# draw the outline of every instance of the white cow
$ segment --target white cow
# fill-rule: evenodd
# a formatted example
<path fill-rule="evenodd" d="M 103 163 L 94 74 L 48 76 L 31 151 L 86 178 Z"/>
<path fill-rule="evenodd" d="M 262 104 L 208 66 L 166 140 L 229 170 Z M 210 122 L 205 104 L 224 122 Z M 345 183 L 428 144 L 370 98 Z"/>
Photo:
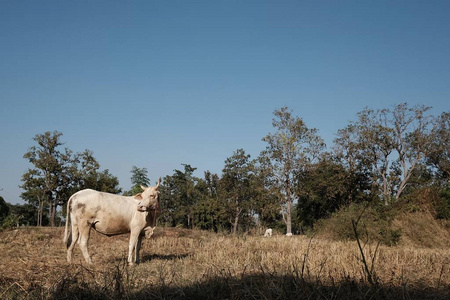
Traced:
<path fill-rule="evenodd" d="M 157 185 L 153 187 L 147 187 L 141 186 L 143 192 L 134 196 L 128 197 L 91 190 L 90 189 L 82 190 L 72 195 L 68 202 L 64 241 L 67 245 L 67 260 L 71 263 L 73 250 L 77 241 L 87 263 L 92 263 L 88 253 L 88 244 L 90 229 L 93 228 L 98 232 L 109 236 L 130 233 L 128 263 L 133 265 L 133 250 L 135 253 L 135 258 L 134 262 L 139 263 L 139 252 L 143 235 L 150 238 L 156 225 L 156 213 L 159 203 L 159 194 L 158 189 L 160 185 L 161 179 L 159 179 Z M 69 212 L 71 223 L 71 231 L 68 235 Z"/>
<path fill-rule="evenodd" d="M 266 229 L 264 236 L 265 237 L 271 237 L 272 235 L 272 230 L 273 229 L 270 228 Z"/>

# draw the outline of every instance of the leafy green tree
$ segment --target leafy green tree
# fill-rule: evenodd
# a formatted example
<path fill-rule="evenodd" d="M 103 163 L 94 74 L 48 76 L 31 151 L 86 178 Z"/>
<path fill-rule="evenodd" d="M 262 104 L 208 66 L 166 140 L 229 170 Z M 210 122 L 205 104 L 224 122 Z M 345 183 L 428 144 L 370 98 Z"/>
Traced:
<path fill-rule="evenodd" d="M 42 210 L 45 204 L 48 206 L 49 212 L 50 225 L 55 227 L 56 210 L 58 206 L 64 204 L 63 195 L 66 195 L 67 189 L 71 187 L 66 185 L 67 181 L 67 170 L 71 164 L 71 151 L 67 149 L 63 152 L 59 150 L 59 146 L 63 145 L 60 139 L 62 133 L 56 131 L 52 132 L 46 132 L 43 134 L 39 134 L 34 137 L 34 141 L 37 142 L 38 146 L 32 146 L 24 156 L 31 163 L 34 165 L 34 169 L 30 169 L 23 175 L 22 180 L 24 183 L 21 187 L 26 191 L 22 194 L 22 198 L 32 203 L 36 203 L 39 211 L 38 216 L 38 225 L 42 225 Z"/>
<path fill-rule="evenodd" d="M 298 173 L 297 183 L 300 188 L 297 193 L 299 196 L 297 208 L 297 218 L 301 225 L 312 228 L 315 222 L 322 218 L 326 218 L 343 206 L 351 203 L 347 203 L 349 198 L 348 193 L 352 193 L 352 189 L 347 184 L 347 172 L 343 166 L 335 161 L 329 156 L 324 155 L 322 159 L 312 166 L 307 171 Z"/>
<path fill-rule="evenodd" d="M 217 174 L 212 174 L 209 170 L 204 173 L 204 179 L 198 179 L 195 188 L 198 199 L 193 208 L 193 220 L 196 228 L 204 230 L 211 230 L 215 232 L 226 230 L 230 228 L 227 216 L 226 207 L 223 202 L 218 198 L 219 178 Z"/>
<path fill-rule="evenodd" d="M 84 189 L 88 188 L 95 189 L 97 188 L 98 170 L 100 166 L 97 160 L 93 157 L 93 152 L 89 150 L 85 150 L 84 152 L 74 155 L 71 160 L 72 164 L 68 170 L 68 174 L 67 178 L 74 181 L 77 189 Z"/>
<path fill-rule="evenodd" d="M 249 213 L 251 205 L 251 200 L 255 194 L 252 188 L 252 182 L 254 175 L 254 167 L 249 155 L 247 155 L 243 149 L 239 149 L 234 152 L 232 156 L 226 159 L 221 180 L 220 181 L 220 194 L 226 204 L 229 217 L 233 230 L 233 234 L 237 233 L 239 222 L 242 216 Z"/>
<path fill-rule="evenodd" d="M 136 185 L 139 184 L 141 185 L 148 186 L 150 185 L 150 180 L 148 177 L 148 172 L 147 168 L 139 168 L 135 166 L 133 166 L 132 169 L 131 174 L 132 172 L 131 182 Z"/>
<path fill-rule="evenodd" d="M 229 230 L 230 226 L 227 216 L 226 206 L 225 206 L 223 201 L 220 200 L 218 196 L 219 178 L 217 174 L 212 174 L 208 170 L 204 174 L 204 179 L 198 179 L 196 186 L 196 192 L 198 199 L 193 208 L 193 217 L 196 229 L 211 230 L 215 232 Z"/>
<path fill-rule="evenodd" d="M 150 180 L 148 177 L 148 172 L 147 168 L 139 168 L 135 166 L 133 166 L 131 172 L 132 173 L 131 180 L 132 185 L 133 185 L 131 190 L 124 193 L 124 195 L 131 196 L 139 193 L 142 191 L 141 186 L 150 186 Z"/>
<path fill-rule="evenodd" d="M 194 228 L 193 217 L 194 207 L 199 199 L 198 192 L 196 189 L 198 178 L 194 177 L 193 172 L 197 169 L 187 164 L 182 164 L 184 167 L 184 171 L 174 170 L 175 173 L 171 176 L 165 176 L 161 188 L 161 196 L 160 200 L 163 212 L 161 218 L 165 223 L 174 226 L 183 226 L 187 228 Z"/>
<path fill-rule="evenodd" d="M 255 173 L 254 179 L 252 182 L 252 187 L 255 193 L 252 203 L 252 209 L 257 216 L 258 224 L 265 228 L 269 227 L 275 229 L 282 219 L 280 212 L 279 200 L 281 197 L 280 192 L 273 181 L 274 177 L 269 159 L 264 156 L 259 156 L 254 163 L 255 168 L 254 175 Z"/>
<path fill-rule="evenodd" d="M 172 176 L 168 175 L 163 178 L 159 189 L 160 195 L 160 213 L 158 219 L 159 223 L 163 224 L 165 226 L 173 227 L 176 225 L 174 215 L 176 209 L 176 205 L 174 205 L 173 194 L 174 185 Z"/>
<path fill-rule="evenodd" d="M 262 140 L 268 143 L 266 150 L 262 153 L 270 160 L 275 180 L 274 181 L 281 192 L 282 196 L 280 201 L 283 219 L 286 225 L 286 229 L 288 234 L 292 233 L 292 209 L 294 198 L 294 189 L 296 177 L 296 173 L 306 168 L 311 164 L 316 161 L 325 146 L 324 142 L 317 134 L 317 130 L 308 128 L 301 118 L 292 116 L 292 111 L 285 107 L 274 111 L 275 118 L 272 123 L 277 132 L 270 133 L 265 137 Z"/>
<path fill-rule="evenodd" d="M 67 196 L 70 197 L 72 193 L 82 189 L 93 189 L 99 191 L 117 194 L 121 193 L 121 188 L 119 186 L 118 178 L 110 173 L 108 169 L 100 171 L 100 165 L 93 155 L 92 151 L 86 149 L 84 152 L 73 155 L 71 167 L 67 169 L 69 173 L 64 177 L 68 179 L 67 185 L 69 186 L 73 185 L 74 187 Z"/>
<path fill-rule="evenodd" d="M 209 171 L 205 171 L 204 174 L 205 187 L 204 192 L 205 193 L 210 197 L 213 198 L 217 198 L 217 194 L 219 182 L 219 177 L 217 174 L 213 174 Z"/>
<path fill-rule="evenodd" d="M 205 230 L 221 231 L 229 228 L 229 222 L 226 216 L 226 207 L 219 197 L 219 191 L 220 181 L 218 175 L 207 171 L 204 174 L 204 179 L 193 176 L 193 172 L 197 169 L 187 164 L 182 164 L 184 167 L 184 171 L 178 170 L 174 170 L 174 174 L 164 178 L 160 188 L 160 195 L 161 213 L 159 217 L 160 222 L 168 226 L 181 226 L 187 228 L 197 228 Z"/>
<path fill-rule="evenodd" d="M 33 206 L 36 207 L 37 212 L 36 219 L 36 226 L 42 226 L 43 224 L 44 209 L 48 208 L 47 193 L 44 186 L 45 179 L 41 176 L 39 171 L 34 169 L 29 169 L 22 177 L 23 184 L 21 187 L 26 191 L 21 194 L 21 198 L 28 202 Z"/>
<path fill-rule="evenodd" d="M 338 130 L 337 137 L 334 141 L 333 156 L 346 171 L 345 174 L 344 182 L 347 189 L 347 196 L 346 203 L 349 204 L 365 201 L 371 201 L 377 197 L 378 193 L 378 187 L 375 185 L 371 171 L 372 167 L 368 159 L 363 155 L 358 142 L 358 129 L 354 124 L 350 124 L 346 128 Z"/>
<path fill-rule="evenodd" d="M 119 182 L 118 178 L 110 173 L 108 169 L 106 169 L 101 172 L 97 172 L 96 190 L 110 193 L 117 194 L 121 193 L 122 190 L 119 186 Z"/>
<path fill-rule="evenodd" d="M 34 166 L 22 175 L 22 181 L 23 183 L 21 187 L 25 190 L 22 194 L 22 198 L 28 202 L 37 209 L 37 220 L 36 225 L 43 226 L 44 209 L 48 209 L 48 218 L 52 227 L 56 225 L 56 215 L 57 207 L 65 205 L 72 194 L 78 190 L 88 188 L 115 193 L 120 192 L 118 179 L 110 174 L 108 170 L 99 173 L 100 165 L 93 156 L 92 151 L 86 150 L 84 152 L 75 154 L 70 150 L 66 148 L 62 150 L 60 148 L 63 144 L 61 140 L 62 133 L 57 131 L 36 135 L 33 140 L 37 143 L 37 146 L 31 146 L 24 156 Z"/>

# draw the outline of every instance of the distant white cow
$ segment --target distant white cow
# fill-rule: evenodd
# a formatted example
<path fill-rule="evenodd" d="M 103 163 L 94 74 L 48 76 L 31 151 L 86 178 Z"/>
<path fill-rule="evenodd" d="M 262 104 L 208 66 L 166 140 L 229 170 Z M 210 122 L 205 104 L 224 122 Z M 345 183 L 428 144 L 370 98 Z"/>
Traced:
<path fill-rule="evenodd" d="M 141 186 L 143 192 L 134 196 L 128 197 L 96 191 L 88 189 L 80 191 L 71 196 L 68 202 L 64 241 L 67 245 L 68 249 L 67 254 L 67 261 L 71 262 L 73 249 L 77 241 L 87 263 L 92 263 L 88 253 L 88 242 L 91 228 L 102 234 L 109 236 L 127 233 L 130 233 L 128 264 L 139 263 L 139 252 L 143 234 L 148 238 L 151 236 L 156 225 L 156 212 L 159 202 L 159 193 L 158 189 L 160 185 L 161 179 L 159 179 L 157 185 L 153 187 L 147 187 Z M 69 215 L 70 213 L 71 229 L 69 235 L 68 233 Z M 133 262 L 133 250 L 135 254 L 135 258 Z"/>
<path fill-rule="evenodd" d="M 272 230 L 273 229 L 270 228 L 266 229 L 264 236 L 265 237 L 271 237 L 272 235 Z"/>
<path fill-rule="evenodd" d="M 286 236 L 290 237 L 291 235 L 292 237 L 292 233 L 287 233 Z"/>

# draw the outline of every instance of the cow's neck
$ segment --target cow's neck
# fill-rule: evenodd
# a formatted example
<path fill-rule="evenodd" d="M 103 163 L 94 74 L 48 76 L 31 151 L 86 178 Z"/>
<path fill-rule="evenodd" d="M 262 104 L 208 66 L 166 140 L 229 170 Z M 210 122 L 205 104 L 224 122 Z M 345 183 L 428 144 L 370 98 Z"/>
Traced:
<path fill-rule="evenodd" d="M 152 210 L 145 212 L 147 213 L 146 218 L 146 222 L 147 226 L 153 226 L 153 228 L 156 224 L 156 209 L 152 209 Z"/>

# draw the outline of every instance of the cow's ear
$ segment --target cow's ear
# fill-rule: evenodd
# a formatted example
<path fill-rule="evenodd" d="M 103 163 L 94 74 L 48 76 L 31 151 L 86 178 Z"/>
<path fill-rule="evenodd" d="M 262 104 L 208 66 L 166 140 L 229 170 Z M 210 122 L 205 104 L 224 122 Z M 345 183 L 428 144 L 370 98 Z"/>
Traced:
<path fill-rule="evenodd" d="M 135 195 L 134 198 L 138 200 L 142 200 L 143 198 L 141 193 L 139 193 Z"/>
<path fill-rule="evenodd" d="M 161 178 L 159 178 L 156 186 L 155 189 L 158 189 L 160 185 L 161 181 Z"/>

